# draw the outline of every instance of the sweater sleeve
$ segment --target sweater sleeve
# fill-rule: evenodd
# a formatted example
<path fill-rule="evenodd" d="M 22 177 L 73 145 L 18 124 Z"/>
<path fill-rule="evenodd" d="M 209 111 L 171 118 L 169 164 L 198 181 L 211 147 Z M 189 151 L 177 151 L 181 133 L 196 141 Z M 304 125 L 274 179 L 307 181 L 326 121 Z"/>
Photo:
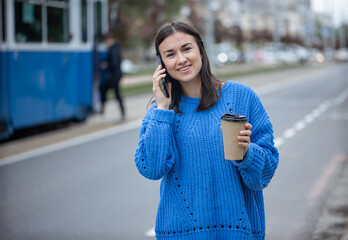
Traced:
<path fill-rule="evenodd" d="M 279 155 L 278 151 L 274 145 L 273 128 L 268 116 L 258 96 L 251 89 L 252 93 L 250 98 L 249 121 L 252 126 L 251 142 L 244 160 L 242 161 L 234 161 L 234 164 L 237 166 L 245 185 L 252 190 L 256 191 L 261 190 L 267 186 L 272 178 L 278 165 L 279 159 Z"/>
<path fill-rule="evenodd" d="M 175 157 L 175 143 L 172 128 L 174 117 L 174 110 L 163 110 L 151 107 L 142 122 L 139 139 L 139 143 L 135 155 L 135 163 L 140 173 L 148 179 L 157 180 L 163 177 L 173 166 Z"/>

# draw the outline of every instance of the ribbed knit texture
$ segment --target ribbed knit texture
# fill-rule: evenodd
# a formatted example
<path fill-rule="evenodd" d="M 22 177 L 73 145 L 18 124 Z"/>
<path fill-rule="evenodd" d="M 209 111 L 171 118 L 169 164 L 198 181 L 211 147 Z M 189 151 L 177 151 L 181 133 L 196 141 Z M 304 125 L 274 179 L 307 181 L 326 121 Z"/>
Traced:
<path fill-rule="evenodd" d="M 223 86 L 220 100 L 208 111 L 195 111 L 200 99 L 190 98 L 182 95 L 179 108 L 184 114 L 178 114 L 171 110 L 163 110 L 154 108 L 155 104 L 150 108 L 142 123 L 138 148 L 135 154 L 135 163 L 140 173 L 148 179 L 162 179 L 160 190 L 160 197 L 155 230 L 157 239 L 176 240 L 188 239 L 193 240 L 207 240 L 264 239 L 265 233 L 265 219 L 262 189 L 268 185 L 278 164 L 278 151 L 274 146 L 272 125 L 257 95 L 250 88 L 243 84 L 230 81 Z M 225 113 L 246 115 L 252 127 L 251 143 L 244 161 L 232 161 L 224 159 L 223 143 L 220 118 Z"/>

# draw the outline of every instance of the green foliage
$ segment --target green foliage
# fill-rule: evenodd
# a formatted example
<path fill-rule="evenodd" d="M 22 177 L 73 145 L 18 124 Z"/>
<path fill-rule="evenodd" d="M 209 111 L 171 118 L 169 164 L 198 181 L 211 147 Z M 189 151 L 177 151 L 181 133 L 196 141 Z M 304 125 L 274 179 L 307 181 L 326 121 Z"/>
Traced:
<path fill-rule="evenodd" d="M 148 47 L 151 43 L 158 28 L 164 22 L 173 20 L 179 13 L 180 9 L 184 2 L 184 0 L 119 0 L 120 8 L 119 6 L 118 22 L 117 26 L 113 26 L 113 29 L 110 30 L 116 33 L 121 41 L 123 46 L 127 48 L 133 48 L 139 46 Z"/>
<path fill-rule="evenodd" d="M 177 16 L 179 12 L 181 7 L 183 6 L 184 2 L 183 0 L 165 0 L 165 7 L 164 11 L 165 15 L 165 19 L 166 21 L 170 21 Z"/>
<path fill-rule="evenodd" d="M 121 0 L 120 2 L 121 6 L 121 10 L 124 11 L 129 18 L 137 19 L 140 18 L 145 18 L 146 12 L 146 10 L 152 5 L 150 4 L 154 1 L 148 0 Z"/>

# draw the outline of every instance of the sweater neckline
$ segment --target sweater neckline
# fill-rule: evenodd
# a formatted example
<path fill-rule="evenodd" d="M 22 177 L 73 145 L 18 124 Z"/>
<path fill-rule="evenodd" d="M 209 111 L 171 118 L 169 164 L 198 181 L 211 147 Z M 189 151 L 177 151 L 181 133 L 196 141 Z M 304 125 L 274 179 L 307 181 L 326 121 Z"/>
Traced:
<path fill-rule="evenodd" d="M 183 95 L 181 95 L 180 102 L 191 104 L 197 104 L 195 105 L 199 104 L 201 98 L 194 98 Z M 227 86 L 228 85 L 227 82 L 222 86 L 221 91 L 225 91 L 224 90 Z"/>
<path fill-rule="evenodd" d="M 181 97 L 180 102 L 192 104 L 198 104 L 201 98 L 194 98 L 183 95 L 181 95 Z"/>

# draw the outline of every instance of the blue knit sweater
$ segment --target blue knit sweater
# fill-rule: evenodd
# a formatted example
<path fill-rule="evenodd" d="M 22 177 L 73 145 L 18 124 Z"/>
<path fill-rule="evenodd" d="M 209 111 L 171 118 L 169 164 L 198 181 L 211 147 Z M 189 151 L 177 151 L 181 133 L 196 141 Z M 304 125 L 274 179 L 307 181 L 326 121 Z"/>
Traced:
<path fill-rule="evenodd" d="M 263 196 L 262 189 L 266 187 L 273 176 L 278 164 L 278 151 L 274 146 L 272 125 L 258 97 L 253 90 L 243 84 L 230 81 L 223 86 L 220 100 L 207 111 L 195 111 L 200 99 L 181 96 L 179 107 L 183 114 L 176 113 L 172 110 L 163 110 L 154 108 L 155 104 L 150 108 L 142 123 L 138 148 L 135 154 L 135 163 L 140 173 L 147 178 L 155 180 L 162 178 L 160 190 L 160 197 L 155 230 L 157 239 L 176 240 L 188 239 L 193 240 L 208 240 L 265 239 L 265 222 Z M 252 127 L 251 143 L 244 161 L 232 161 L 224 159 L 223 143 L 220 118 L 225 113 L 246 115 Z"/>

